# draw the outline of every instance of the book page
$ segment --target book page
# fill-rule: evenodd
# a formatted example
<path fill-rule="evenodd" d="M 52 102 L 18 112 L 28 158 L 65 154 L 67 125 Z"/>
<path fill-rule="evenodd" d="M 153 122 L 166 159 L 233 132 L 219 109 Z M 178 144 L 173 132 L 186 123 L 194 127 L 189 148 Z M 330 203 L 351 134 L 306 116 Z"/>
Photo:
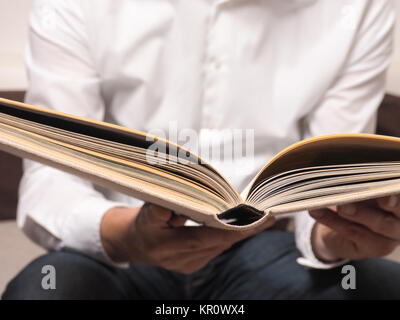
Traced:
<path fill-rule="evenodd" d="M 35 136 L 35 138 L 49 141 L 68 148 L 73 148 L 82 152 L 94 154 L 98 157 L 105 157 L 128 167 L 134 165 L 141 170 L 156 172 L 161 176 L 174 180 L 195 185 L 199 188 L 207 189 L 221 198 L 232 206 L 242 201 L 238 193 L 227 180 L 208 164 L 185 148 L 163 139 L 138 131 L 129 129 L 106 123 L 69 115 L 43 108 L 36 107 L 3 99 L 0 99 L 0 119 L 2 123 L 11 127 L 20 129 Z M 147 152 L 154 142 L 161 142 L 164 147 L 162 151 Z M 180 159 L 181 155 L 185 159 Z"/>
<path fill-rule="evenodd" d="M 264 181 L 274 176 L 291 170 L 310 167 L 362 163 L 378 162 L 383 161 L 400 161 L 400 138 L 389 137 L 369 134 L 336 134 L 313 138 L 302 141 L 291 146 L 281 152 L 270 161 L 260 172 L 255 179 L 249 191 L 249 196 L 258 185 Z"/>

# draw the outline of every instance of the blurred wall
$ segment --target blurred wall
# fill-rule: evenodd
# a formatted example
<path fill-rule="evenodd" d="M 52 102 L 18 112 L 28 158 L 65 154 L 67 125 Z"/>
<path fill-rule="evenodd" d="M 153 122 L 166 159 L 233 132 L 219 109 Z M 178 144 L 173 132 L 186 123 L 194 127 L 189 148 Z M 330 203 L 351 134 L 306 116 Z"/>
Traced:
<path fill-rule="evenodd" d="M 28 13 L 33 0 L 0 0 L 0 91 L 26 89 L 27 83 L 23 62 L 23 54 L 26 35 Z M 399 18 L 399 22 L 396 27 L 395 46 L 395 54 L 393 58 L 393 62 L 388 75 L 388 80 L 387 84 L 388 92 L 395 94 L 400 95 L 400 0 L 393 0 L 397 7 L 397 14 Z"/>
<path fill-rule="evenodd" d="M 32 0 L 0 0 L 0 91 L 9 91 L 24 90 L 27 85 L 23 61 L 25 38 L 26 40 L 28 15 Z"/>

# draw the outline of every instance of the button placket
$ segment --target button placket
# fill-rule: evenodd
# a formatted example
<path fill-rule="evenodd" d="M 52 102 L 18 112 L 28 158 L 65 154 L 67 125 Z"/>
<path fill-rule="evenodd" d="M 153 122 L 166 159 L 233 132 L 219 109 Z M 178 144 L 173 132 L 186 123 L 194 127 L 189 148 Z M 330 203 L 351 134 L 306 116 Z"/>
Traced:
<path fill-rule="evenodd" d="M 222 54 L 220 54 L 222 41 L 219 41 L 216 26 L 216 20 L 219 13 L 218 10 L 222 10 L 220 5 L 229 1 L 219 1 L 213 6 L 209 24 L 205 51 L 204 80 L 203 116 L 202 123 L 203 127 L 214 129 L 220 126 L 220 122 L 221 117 L 218 110 L 218 88 L 220 80 L 220 74 L 224 66 Z"/>

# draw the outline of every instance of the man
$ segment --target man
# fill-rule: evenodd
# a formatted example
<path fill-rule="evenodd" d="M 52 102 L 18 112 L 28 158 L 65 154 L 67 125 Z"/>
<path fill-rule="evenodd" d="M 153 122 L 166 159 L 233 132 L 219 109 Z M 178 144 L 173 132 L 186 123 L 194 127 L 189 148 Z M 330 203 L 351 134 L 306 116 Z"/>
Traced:
<path fill-rule="evenodd" d="M 259 169 L 277 152 L 300 139 L 334 132 L 374 132 L 377 108 L 383 96 L 385 72 L 389 63 L 394 17 L 390 1 L 380 0 L 287 0 L 243 1 L 239 0 L 153 1 L 126 0 L 44 1 L 35 1 L 31 19 L 27 60 L 30 82 L 26 102 L 125 126 L 148 132 L 156 128 L 167 130 L 170 122 L 176 122 L 178 130 L 190 128 L 199 133 L 199 146 L 208 145 L 206 130 L 222 130 L 226 128 L 254 129 L 254 166 L 238 167 L 221 162 L 212 163 L 241 191 Z M 256 230 L 240 233 L 185 225 L 186 219 L 167 210 L 108 190 L 100 189 L 82 179 L 30 161 L 25 161 L 18 214 L 19 225 L 34 241 L 53 251 L 31 263 L 9 285 L 3 297 L 7 299 L 34 298 L 149 298 L 267 299 L 272 298 L 400 298 L 400 265 L 384 260 L 367 258 L 382 257 L 394 250 L 400 239 L 400 200 L 393 197 L 339 207 L 296 214 L 296 248 L 292 234 L 270 230 L 272 219 Z M 339 266 L 352 259 L 357 272 L 357 289 L 345 291 L 340 285 L 342 275 Z M 51 264 L 57 271 L 57 290 L 43 290 L 41 268 Z"/>

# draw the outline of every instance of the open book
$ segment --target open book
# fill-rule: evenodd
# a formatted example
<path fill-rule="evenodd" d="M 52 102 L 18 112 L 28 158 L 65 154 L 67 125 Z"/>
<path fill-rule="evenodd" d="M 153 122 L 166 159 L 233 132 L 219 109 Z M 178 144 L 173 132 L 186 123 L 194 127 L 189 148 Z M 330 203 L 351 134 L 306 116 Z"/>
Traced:
<path fill-rule="evenodd" d="M 18 156 L 32 159 L 90 180 L 94 183 L 170 209 L 200 223 L 215 227 L 231 229 L 250 228 L 261 223 L 271 215 L 275 215 L 347 203 L 400 193 L 400 138 L 366 134 L 340 134 L 323 136 L 302 141 L 287 148 L 274 157 L 257 175 L 241 195 L 229 182 L 209 164 L 179 145 L 147 134 L 115 125 L 74 116 L 0 98 L 0 149 Z M 165 143 L 166 149 L 149 151 L 155 140 Z"/>

